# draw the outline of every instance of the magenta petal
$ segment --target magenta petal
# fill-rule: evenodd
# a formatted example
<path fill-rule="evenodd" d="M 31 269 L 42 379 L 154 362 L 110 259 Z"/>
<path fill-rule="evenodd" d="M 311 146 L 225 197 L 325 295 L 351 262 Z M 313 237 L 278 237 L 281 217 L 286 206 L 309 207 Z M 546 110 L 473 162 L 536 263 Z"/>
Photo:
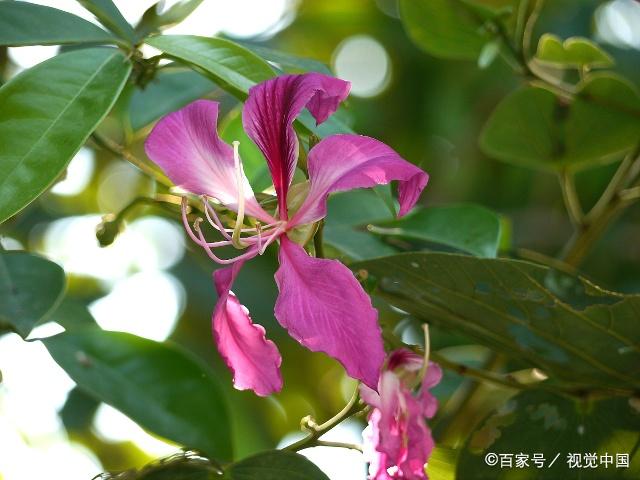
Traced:
<path fill-rule="evenodd" d="M 279 257 L 280 267 L 274 276 L 280 292 L 275 307 L 276 318 L 296 340 L 312 351 L 322 351 L 341 362 L 350 376 L 360 380 L 373 389 L 377 389 L 380 370 L 384 360 L 384 353 L 380 327 L 377 322 L 377 312 L 372 306 L 370 300 L 350 270 L 337 260 L 319 259 L 308 256 L 302 247 L 282 236 Z"/>
<path fill-rule="evenodd" d="M 214 280 L 219 297 L 212 319 L 214 336 L 219 351 L 225 362 L 233 373 L 234 387 L 241 390 L 251 389 L 259 396 L 266 396 L 281 390 L 283 382 L 280 372 L 281 356 L 275 344 L 266 338 L 265 329 L 261 326 L 253 323 L 247 310 L 230 291 L 231 286 L 243 262 L 237 262 L 230 267 L 214 271 Z"/>
<path fill-rule="evenodd" d="M 194 194 L 214 197 L 229 208 L 237 212 L 238 196 L 238 186 L 236 176 L 233 149 L 219 138 L 217 132 L 218 103 L 206 100 L 198 100 L 177 111 L 166 116 L 158 122 L 146 140 L 145 149 L 149 158 L 161 168 L 174 184 Z M 245 201 L 245 213 L 268 223 L 274 222 L 272 217 L 262 209 L 256 200 L 248 180 L 243 176 L 243 190 Z"/>
<path fill-rule="evenodd" d="M 369 137 L 356 135 L 334 135 L 324 139 L 309 152 L 308 167 L 311 187 L 307 198 L 291 221 L 292 225 L 311 223 L 326 216 L 326 199 L 331 192 L 350 190 L 356 188 L 366 188 L 388 183 L 395 180 L 400 181 L 398 186 L 400 207 L 399 216 L 406 214 L 417 201 L 428 180 L 428 175 L 419 168 L 403 159 L 392 149 L 385 144 Z"/>
<path fill-rule="evenodd" d="M 286 219 L 286 195 L 293 176 L 298 156 L 298 141 L 292 123 L 306 105 L 318 123 L 322 123 L 336 110 L 338 106 L 348 95 L 350 84 L 342 80 L 316 73 L 308 73 L 300 75 L 284 75 L 261 83 L 251 88 L 243 112 L 243 125 L 249 137 L 253 139 L 266 158 L 279 202 L 282 217 Z"/>

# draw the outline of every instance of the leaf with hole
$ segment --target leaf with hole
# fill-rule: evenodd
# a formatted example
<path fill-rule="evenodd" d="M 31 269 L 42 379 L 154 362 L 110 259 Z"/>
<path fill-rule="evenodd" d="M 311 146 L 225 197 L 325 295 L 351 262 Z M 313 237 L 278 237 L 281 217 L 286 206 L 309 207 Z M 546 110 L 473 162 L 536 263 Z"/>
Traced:
<path fill-rule="evenodd" d="M 486 346 L 544 371 L 550 377 L 546 384 L 567 390 L 602 389 L 611 392 L 626 392 L 640 388 L 640 327 L 637 321 L 640 313 L 640 295 L 625 295 L 604 290 L 579 277 L 573 277 L 532 263 L 506 259 L 484 259 L 444 253 L 408 253 L 354 263 L 352 269 L 364 269 L 378 281 L 377 294 L 393 305 L 420 319 L 465 334 Z"/>
<path fill-rule="evenodd" d="M 41 257 L 24 252 L 17 251 L 5 252 L 0 250 L 0 332 L 5 326 L 26 338 L 34 327 L 56 309 L 64 294 L 66 282 L 64 271 L 60 266 Z"/>
<path fill-rule="evenodd" d="M 110 110 L 126 82 L 131 66 L 120 51 L 110 48 L 78 50 L 59 55 L 19 74 L 0 88 L 0 146 L 0 223 L 15 214 L 35 199 L 59 177 L 71 159 Z"/>
<path fill-rule="evenodd" d="M 509 472 L 518 471 L 517 479 L 555 480 L 560 478 L 592 480 L 621 479 L 635 479 L 640 477 L 640 455 L 637 446 L 640 441 L 640 415 L 627 398 L 617 398 L 599 401 L 571 399 L 544 392 L 524 392 L 511 399 L 477 426 L 460 454 L 456 473 L 458 478 L 472 478 L 480 480 L 505 480 L 512 477 Z M 512 455 L 513 469 L 486 465 L 485 456 L 488 452 Z M 519 453 L 529 454 L 528 468 L 515 468 L 515 456 Z M 628 466 L 621 469 L 617 455 L 629 454 Z M 569 466 L 569 454 L 578 454 L 580 458 L 579 465 Z M 538 468 L 533 459 L 534 452 L 544 458 L 543 466 Z M 585 455 L 596 455 L 595 467 L 588 467 Z"/>
<path fill-rule="evenodd" d="M 113 406 L 150 431 L 188 447 L 200 450 L 213 458 L 230 461 L 232 455 L 229 417 L 223 393 L 217 379 L 211 371 L 186 352 L 174 345 L 156 342 L 125 333 L 103 331 L 98 329 L 85 329 L 61 334 L 42 340 L 54 359 L 82 389 L 97 399 Z"/>
<path fill-rule="evenodd" d="M 40 45 L 73 44 L 83 43 L 106 44 L 116 42 L 113 36 L 97 26 L 81 18 L 61 10 L 44 6 L 23 2 L 4 1 L 0 3 L 0 45 L 11 46 Z"/>

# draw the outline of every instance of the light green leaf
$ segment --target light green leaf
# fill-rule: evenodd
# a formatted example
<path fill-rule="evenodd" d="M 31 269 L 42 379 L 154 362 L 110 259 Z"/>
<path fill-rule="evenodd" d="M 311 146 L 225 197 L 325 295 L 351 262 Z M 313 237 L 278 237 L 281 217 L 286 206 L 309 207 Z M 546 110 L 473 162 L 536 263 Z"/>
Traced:
<path fill-rule="evenodd" d="M 62 298 L 65 288 L 65 275 L 63 269 L 56 264 L 36 255 L 17 251 L 7 252 L 1 251 L 0 256 L 0 332 L 5 326 L 26 338 L 34 327 L 54 310 Z"/>
<path fill-rule="evenodd" d="M 225 469 L 224 480 L 329 480 L 327 476 L 315 465 L 303 456 L 296 453 L 284 451 L 272 451 L 258 454 L 233 464 Z"/>
<path fill-rule="evenodd" d="M 222 86 L 230 87 L 238 92 L 245 94 L 255 84 L 273 77 L 275 74 L 267 62 L 245 48 L 231 41 L 219 38 L 211 38 L 183 35 L 163 35 L 148 39 L 146 43 L 162 51 L 172 58 L 196 67 L 210 76 L 215 81 Z"/>
<path fill-rule="evenodd" d="M 229 417 L 221 389 L 213 373 L 177 346 L 144 339 L 127 333 L 111 332 L 91 328 L 61 334 L 42 340 L 56 362 L 67 372 L 80 388 L 96 398 L 117 408 L 145 428 L 159 435 L 188 447 L 198 449 L 215 459 L 228 460 L 232 457 Z"/>
<path fill-rule="evenodd" d="M 467 6 L 458 0 L 401 0 L 400 4 L 402 20 L 410 36 L 414 42 L 428 53 L 437 57 L 460 59 L 473 59 L 477 58 L 489 37 L 481 27 L 483 20 Z"/>
<path fill-rule="evenodd" d="M 318 72 L 328 75 L 334 75 L 327 65 L 317 60 L 309 58 L 302 57 L 278 50 L 272 49 L 261 45 L 248 42 L 237 42 L 253 52 L 265 60 L 276 64 L 279 68 L 288 73 Z"/>
<path fill-rule="evenodd" d="M 0 5 L 0 45 L 11 46 L 91 43 L 114 43 L 115 39 L 112 35 L 91 23 L 79 17 L 57 9 L 25 2 L 3 1 Z"/>
<path fill-rule="evenodd" d="M 539 368 L 550 377 L 549 381 L 566 389 L 605 388 L 613 391 L 637 389 L 640 385 L 640 331 L 637 320 L 640 309 L 640 295 L 624 295 L 606 291 L 581 278 L 571 277 L 532 263 L 503 259 L 484 259 L 443 253 L 410 253 L 359 262 L 351 266 L 355 269 L 365 269 L 378 280 L 379 294 L 390 303 L 416 317 L 467 335 L 488 347 Z"/>
<path fill-rule="evenodd" d="M 178 109 L 210 92 L 215 89 L 215 84 L 206 78 L 192 71 L 174 71 L 168 70 L 159 73 L 143 90 L 136 90 L 131 99 L 129 107 L 129 113 L 132 129 L 138 130 L 148 125 L 159 118 Z"/>
<path fill-rule="evenodd" d="M 470 204 L 419 207 L 403 218 L 370 227 L 370 231 L 382 235 L 438 243 L 464 251 L 480 257 L 496 257 L 500 241 L 501 225 L 499 216 L 484 207 Z"/>
<path fill-rule="evenodd" d="M 559 100 L 551 91 L 537 87 L 524 87 L 504 99 L 495 110 L 488 121 L 481 136 L 481 146 L 487 154 L 507 162 L 526 165 L 537 168 L 558 169 L 566 166 L 585 167 L 612 160 L 633 147 L 640 139 L 640 96 L 628 82 L 611 75 L 599 74 L 588 77 L 581 85 L 573 102 L 569 104 Z"/>
<path fill-rule="evenodd" d="M 613 58 L 596 44 L 587 38 L 579 37 L 570 37 L 563 42 L 560 38 L 552 34 L 543 34 L 539 41 L 536 56 L 536 60 L 541 62 L 563 67 L 583 68 L 584 67 L 611 67 L 614 63 Z"/>
<path fill-rule="evenodd" d="M 160 8 L 164 2 L 159 2 L 151 6 L 143 15 L 135 30 L 140 37 L 145 37 L 151 33 L 159 32 L 161 29 L 170 27 L 181 22 L 194 12 L 197 7 L 201 4 L 203 0 L 180 0 L 176 2 L 163 13 L 159 13 Z"/>
<path fill-rule="evenodd" d="M 0 88 L 0 167 L 0 223 L 25 207 L 55 181 L 90 134 L 108 113 L 126 82 L 131 67 L 122 53 L 113 48 L 79 50 L 59 55 L 28 70 L 15 77 Z"/>
<path fill-rule="evenodd" d="M 393 254 L 397 251 L 391 246 L 384 243 L 380 239 L 368 232 L 366 226 L 370 223 L 383 221 L 392 218 L 383 200 L 372 191 L 364 190 L 356 190 L 335 194 L 329 197 L 328 206 L 328 213 L 325 220 L 323 235 L 324 242 L 350 259 L 359 260 Z"/>
<path fill-rule="evenodd" d="M 106 27 L 121 38 L 127 41 L 132 45 L 136 43 L 136 35 L 133 28 L 122 15 L 112 0 L 77 0 L 81 4 L 89 11 Z"/>
<path fill-rule="evenodd" d="M 621 479 L 635 479 L 640 477 L 640 454 L 637 447 L 640 437 L 640 415 L 631 406 L 626 397 L 594 402 L 573 400 L 543 392 L 525 392 L 513 398 L 484 420 L 474 431 L 460 455 L 456 478 L 493 479 L 503 480 L 514 478 L 513 473 L 517 471 L 519 480 L 556 480 L 562 478 L 592 480 Z M 512 468 L 500 468 L 500 464 L 489 467 L 484 460 L 487 453 L 512 454 Z M 529 454 L 528 467 L 516 468 L 515 455 L 520 453 Z M 616 468 L 616 454 L 629 454 L 628 468 Z M 568 457 L 571 453 L 579 454 L 582 458 L 580 467 L 569 468 Z M 597 454 L 596 468 L 587 468 L 584 454 Z M 544 458 L 544 465 L 538 468 L 533 460 L 533 453 L 541 454 Z M 600 463 L 601 457 L 608 454 L 613 462 L 607 466 Z"/>

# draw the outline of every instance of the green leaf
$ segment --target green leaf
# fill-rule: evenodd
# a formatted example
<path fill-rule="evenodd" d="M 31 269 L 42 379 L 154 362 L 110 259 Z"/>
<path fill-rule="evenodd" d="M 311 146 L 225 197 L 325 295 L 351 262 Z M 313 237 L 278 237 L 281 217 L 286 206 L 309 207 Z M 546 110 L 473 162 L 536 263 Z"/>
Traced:
<path fill-rule="evenodd" d="M 131 68 L 122 53 L 113 48 L 79 50 L 59 55 L 28 70 L 15 77 L 0 88 L 0 165 L 0 223 L 25 207 L 55 181 L 90 134 L 108 113 L 123 87 Z"/>
<path fill-rule="evenodd" d="M 181 22 L 191 14 L 201 4 L 203 0 L 180 0 L 167 9 L 163 14 L 158 11 L 164 2 L 159 2 L 151 6 L 143 15 L 135 30 L 142 39 L 152 33 L 159 32 L 161 29 L 170 27 Z"/>
<path fill-rule="evenodd" d="M 265 60 L 276 64 L 279 68 L 288 73 L 318 72 L 328 75 L 334 75 L 327 65 L 317 60 L 303 57 L 248 42 L 237 42 L 241 45 L 250 50 Z"/>
<path fill-rule="evenodd" d="M 401 0 L 400 4 L 402 20 L 409 35 L 416 44 L 428 53 L 438 57 L 460 59 L 473 59 L 477 58 L 489 37 L 482 27 L 483 20 L 478 15 L 459 0 Z"/>
<path fill-rule="evenodd" d="M 54 359 L 81 388 L 96 398 L 115 407 L 145 428 L 161 436 L 191 448 L 199 449 L 214 458 L 227 461 L 232 457 L 229 418 L 222 392 L 217 380 L 211 371 L 175 345 L 156 342 L 125 333 L 103 331 L 98 329 L 86 329 L 73 332 L 67 332 L 42 340 Z"/>
<path fill-rule="evenodd" d="M 121 38 L 127 41 L 132 45 L 136 43 L 136 35 L 133 28 L 122 15 L 112 0 L 77 0 L 81 4 L 89 11 L 106 27 Z"/>
<path fill-rule="evenodd" d="M 537 87 L 524 87 L 505 98 L 494 111 L 487 123 L 481 136 L 481 148 L 489 155 L 508 162 L 546 169 L 559 169 L 566 166 L 587 167 L 615 159 L 621 154 L 634 147 L 640 138 L 640 96 L 628 82 L 611 75 L 599 74 L 588 77 L 581 85 L 572 103 L 561 102 L 551 91 Z"/>
<path fill-rule="evenodd" d="M 138 130 L 148 125 L 159 118 L 188 104 L 215 89 L 215 84 L 206 78 L 193 71 L 162 71 L 142 90 L 136 90 L 131 99 L 129 109 L 129 113 L 132 129 Z"/>
<path fill-rule="evenodd" d="M 640 455 L 637 448 L 640 437 L 640 416 L 625 397 L 591 403 L 576 401 L 544 392 L 525 392 L 512 399 L 484 420 L 474 431 L 460 455 L 456 478 L 493 479 L 515 478 L 514 472 L 519 480 L 594 479 L 640 479 Z M 491 467 L 486 464 L 485 455 L 490 452 L 497 454 L 513 454 L 513 468 L 501 468 L 499 464 Z M 582 468 L 569 468 L 567 456 L 571 453 L 577 453 L 582 455 Z M 529 454 L 529 468 L 515 468 L 515 456 L 519 453 Z M 616 454 L 629 454 L 629 468 L 616 468 Z M 596 468 L 584 468 L 584 454 L 594 454 L 598 456 Z M 534 453 L 542 454 L 545 460 L 543 468 L 537 468 L 532 459 Z M 606 467 L 600 464 L 600 455 L 612 455 L 613 464 Z"/>
<path fill-rule="evenodd" d="M 225 141 L 230 144 L 234 141 L 240 141 L 239 150 L 243 165 L 243 169 L 254 191 L 261 192 L 272 185 L 272 181 L 264 155 L 247 135 L 244 130 L 242 123 L 241 108 L 236 108 L 227 115 L 222 123 L 220 130 L 220 137 Z"/>
<path fill-rule="evenodd" d="M 419 207 L 403 218 L 370 227 L 370 231 L 382 235 L 438 243 L 464 251 L 480 257 L 496 257 L 500 241 L 501 225 L 499 216 L 484 207 L 471 204 L 461 204 L 429 207 L 425 208 Z"/>
<path fill-rule="evenodd" d="M 6 326 L 26 338 L 34 327 L 56 308 L 64 293 L 65 287 L 65 275 L 63 270 L 60 266 L 41 257 L 18 251 L 6 252 L 0 251 L 0 330 Z"/>
<path fill-rule="evenodd" d="M 455 475 L 457 458 L 459 454 L 459 450 L 441 445 L 437 445 L 432 452 L 427 465 L 426 472 L 430 480 L 457 480 Z"/>
<path fill-rule="evenodd" d="M 556 66 L 577 68 L 590 67 L 611 67 L 614 63 L 613 58 L 596 44 L 587 38 L 579 37 L 571 37 L 562 42 L 560 38 L 552 34 L 543 34 L 539 41 L 536 56 L 536 58 L 539 62 L 551 64 Z"/>
<path fill-rule="evenodd" d="M 184 35 L 163 35 L 148 39 L 146 43 L 162 51 L 172 58 L 202 70 L 221 86 L 246 94 L 250 87 L 275 75 L 271 67 L 259 57 L 245 48 L 231 41 L 219 38 L 212 38 Z"/>
<path fill-rule="evenodd" d="M 114 43 L 114 37 L 105 31 L 91 23 L 79 17 L 57 9 L 25 2 L 3 1 L 0 5 L 0 45 L 9 46 L 40 45 L 87 43 Z"/>
<path fill-rule="evenodd" d="M 350 259 L 359 260 L 393 254 L 396 250 L 368 232 L 366 226 L 373 222 L 379 222 L 389 219 L 390 215 L 384 201 L 372 191 L 362 190 L 353 191 L 340 193 L 330 196 L 328 203 L 328 213 L 326 217 L 323 233 L 324 242 L 340 252 Z"/>
<path fill-rule="evenodd" d="M 52 313 L 47 317 L 47 320 L 55 322 L 62 326 L 68 331 L 89 328 L 99 328 L 95 320 L 86 306 L 73 300 L 66 296 Z"/>
<path fill-rule="evenodd" d="M 329 480 L 327 476 L 315 465 L 303 456 L 296 453 L 284 451 L 273 451 L 258 454 L 233 464 L 225 470 L 224 479 L 227 480 Z"/>
<path fill-rule="evenodd" d="M 414 316 L 474 338 L 486 346 L 539 368 L 549 376 L 551 382 L 567 389 L 573 388 L 636 389 L 640 386 L 640 331 L 637 320 L 640 309 L 640 295 L 624 295 L 606 291 L 579 277 L 572 277 L 532 263 L 505 259 L 482 259 L 466 256 L 438 253 L 410 253 L 359 262 L 351 266 L 355 269 L 366 269 L 378 282 L 378 294 L 390 303 Z"/>

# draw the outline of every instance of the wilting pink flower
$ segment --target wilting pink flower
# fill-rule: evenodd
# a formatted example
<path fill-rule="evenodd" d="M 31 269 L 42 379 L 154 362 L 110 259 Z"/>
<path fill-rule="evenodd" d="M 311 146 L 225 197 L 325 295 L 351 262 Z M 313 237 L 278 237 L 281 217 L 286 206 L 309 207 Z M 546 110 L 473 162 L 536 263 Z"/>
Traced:
<path fill-rule="evenodd" d="M 430 361 L 425 372 L 423 358 L 403 348 L 390 354 L 386 367 L 381 375 L 377 392 L 362 384 L 360 388 L 362 399 L 373 407 L 369 420 L 369 424 L 363 433 L 366 448 L 365 454 L 370 465 L 370 480 L 406 479 L 411 480 L 427 479 L 424 468 L 434 447 L 434 442 L 425 420 L 434 416 L 437 409 L 437 400 L 428 390 L 441 381 L 442 373 L 440 366 Z M 414 385 L 421 383 L 418 393 L 413 393 Z"/>
<path fill-rule="evenodd" d="M 197 221 L 192 230 L 186 215 L 187 202 L 183 198 L 183 222 L 190 237 L 217 263 L 233 265 L 213 272 L 219 298 L 212 319 L 214 336 L 220 353 L 233 373 L 235 388 L 253 390 L 260 396 L 281 390 L 282 380 L 279 369 L 281 357 L 274 343 L 266 339 L 264 328 L 252 322 L 247 310 L 229 290 L 245 261 L 264 252 L 270 244 L 279 241 L 279 268 L 274 276 L 280 293 L 274 309 L 277 320 L 300 343 L 313 351 L 322 351 L 341 362 L 349 375 L 376 388 L 384 354 L 377 314 L 369 298 L 348 268 L 337 261 L 310 257 L 299 243 L 301 236 L 326 215 L 326 200 L 330 193 L 398 181 L 400 216 L 412 208 L 429 179 L 426 173 L 404 160 L 388 146 L 371 138 L 355 135 L 334 135 L 320 141 L 308 154 L 309 182 L 292 191 L 291 185 L 299 153 L 298 141 L 292 123 L 305 106 L 320 124 L 325 121 L 348 95 L 350 83 L 329 76 L 312 73 L 276 77 L 251 88 L 243 112 L 243 124 L 246 132 L 264 154 L 273 180 L 278 206 L 275 212 L 269 213 L 259 204 L 243 171 L 236 141 L 232 149 L 216 134 L 218 102 L 199 100 L 161 119 L 146 140 L 146 153 L 176 185 L 201 198 L 207 220 L 225 239 L 217 242 L 206 241 Z M 233 228 L 225 228 L 211 203 L 213 199 L 238 215 Z M 234 259 L 221 259 L 213 250 L 230 244 L 245 251 Z M 309 189 L 300 203 L 300 192 Z"/>

